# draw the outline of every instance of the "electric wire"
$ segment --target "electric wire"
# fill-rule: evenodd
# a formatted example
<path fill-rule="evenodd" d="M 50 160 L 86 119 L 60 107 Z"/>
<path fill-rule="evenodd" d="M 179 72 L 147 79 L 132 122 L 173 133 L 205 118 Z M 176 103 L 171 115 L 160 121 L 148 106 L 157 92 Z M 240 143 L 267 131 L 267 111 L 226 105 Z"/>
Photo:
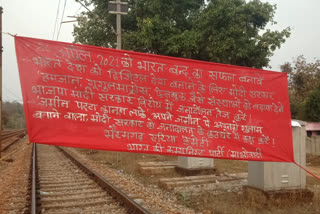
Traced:
<path fill-rule="evenodd" d="M 84 4 L 80 1 L 77 2 L 79 3 L 87 10 L 92 13 L 92 11 Z M 94 13 L 94 15 L 95 15 L 95 14 Z"/>
<path fill-rule="evenodd" d="M 57 36 L 56 40 L 58 40 L 61 28 L 63 19 L 66 6 L 66 4 L 67 0 L 65 0 L 62 14 L 61 19 L 60 25 Z"/>
<path fill-rule="evenodd" d="M 80 10 L 83 6 L 81 5 L 74 15 L 75 17 L 77 15 Z"/>
<path fill-rule="evenodd" d="M 3 88 L 13 96 L 19 100 L 23 100 L 22 99 L 10 90 L 4 86 Z"/>
<path fill-rule="evenodd" d="M 55 35 L 56 27 L 57 29 L 58 16 L 60 8 L 60 0 L 59 0 L 58 5 L 56 16 L 54 28 L 52 39 L 53 40 Z"/>
<path fill-rule="evenodd" d="M 12 36 L 13 37 L 17 35 L 16 33 L 15 35 L 8 32 L 2 32 L 2 34 Z"/>

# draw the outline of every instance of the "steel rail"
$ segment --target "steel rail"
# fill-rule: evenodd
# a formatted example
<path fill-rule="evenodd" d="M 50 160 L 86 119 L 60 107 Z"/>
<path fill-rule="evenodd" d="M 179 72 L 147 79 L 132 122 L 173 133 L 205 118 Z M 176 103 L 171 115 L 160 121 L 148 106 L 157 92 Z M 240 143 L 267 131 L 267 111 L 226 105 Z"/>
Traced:
<path fill-rule="evenodd" d="M 8 135 L 4 137 L 4 135 L 2 135 L 2 137 L 3 143 L 2 141 L 3 146 L 1 150 L 1 152 L 4 152 L 16 142 L 20 139 L 26 134 L 25 131 L 21 130 L 19 131 L 18 131 L 14 133 L 12 133 L 9 137 Z M 9 139 L 13 137 L 18 137 L 14 139 Z M 13 140 L 9 142 L 8 141 L 8 140 Z M 4 143 L 5 142 L 7 143 Z"/>
<path fill-rule="evenodd" d="M 17 130 L 19 131 L 15 131 L 7 133 L 2 133 L 1 138 L 3 140 L 5 140 L 11 137 L 16 136 L 23 136 L 21 135 L 25 134 L 25 130 Z"/>
<path fill-rule="evenodd" d="M 32 184 L 31 201 L 31 214 L 36 214 L 37 212 L 37 201 L 36 188 L 37 184 L 36 182 L 36 178 L 37 172 L 36 174 L 37 166 L 36 160 L 37 158 L 36 149 L 36 145 L 37 144 L 33 143 L 33 147 L 32 162 Z"/>
<path fill-rule="evenodd" d="M 102 188 L 113 195 L 113 197 L 123 202 L 130 212 L 137 214 L 150 214 L 150 212 L 148 211 L 140 205 L 130 198 L 118 188 L 116 187 L 107 180 L 102 176 L 88 167 L 86 164 L 81 161 L 65 150 L 60 147 L 58 147 L 62 152 L 64 154 L 69 158 L 84 172 L 88 175 L 92 177 Z"/>

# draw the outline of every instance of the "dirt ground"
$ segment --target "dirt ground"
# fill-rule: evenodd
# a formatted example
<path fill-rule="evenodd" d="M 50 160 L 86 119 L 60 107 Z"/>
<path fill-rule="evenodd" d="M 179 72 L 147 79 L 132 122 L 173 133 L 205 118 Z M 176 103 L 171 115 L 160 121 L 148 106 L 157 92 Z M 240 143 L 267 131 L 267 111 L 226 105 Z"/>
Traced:
<path fill-rule="evenodd" d="M 197 213 L 210 214 L 253 214 L 257 213 L 266 214 L 289 214 L 293 213 L 320 214 L 320 181 L 307 174 L 307 188 L 315 194 L 312 201 L 305 202 L 292 198 L 285 200 L 278 201 L 268 200 L 261 195 L 255 195 L 248 198 L 242 187 L 247 184 L 247 179 L 243 179 L 235 181 L 191 186 L 175 188 L 172 192 L 178 198 L 180 203 L 197 211 Z M 30 160 L 31 146 L 26 145 L 14 155 L 1 162 L 0 167 L 0 213 L 8 213 L 12 211 L 16 213 L 21 213 L 26 212 L 27 200 L 26 196 L 28 183 L 28 171 L 30 166 L 29 162 L 24 160 Z M 160 178 L 180 177 L 181 175 L 175 172 L 169 174 L 145 176 L 139 173 L 137 169 L 137 162 L 162 161 L 176 161 L 178 158 L 174 156 L 166 156 L 130 153 L 126 153 L 103 151 L 81 149 L 77 149 L 80 153 L 84 154 L 89 158 L 104 165 L 115 169 L 127 174 L 132 175 L 141 183 L 147 185 L 154 185 L 158 184 Z M 239 173 L 246 173 L 248 169 L 248 161 L 220 160 L 216 159 L 215 164 L 218 174 Z M 307 155 L 307 169 L 320 178 L 320 157 Z M 21 141 L 20 146 L 25 145 L 26 140 Z M 17 173 L 24 176 L 15 176 Z M 12 188 L 13 186 L 18 188 Z"/>
<path fill-rule="evenodd" d="M 222 188 L 224 191 L 213 191 L 213 188 L 217 188 L 217 183 L 214 187 L 203 185 L 198 185 L 186 188 L 179 189 L 175 192 L 181 203 L 189 207 L 205 214 L 253 214 L 257 213 L 266 214 L 288 214 L 295 213 L 320 214 L 320 181 L 308 175 L 307 178 L 307 188 L 314 193 L 313 201 L 305 202 L 292 199 L 279 201 L 275 202 L 271 200 L 264 200 L 259 194 L 255 197 L 248 198 L 242 187 L 247 183 L 247 179 L 223 185 L 231 185 L 227 188 Z M 174 156 L 166 156 L 142 154 L 87 150 L 83 149 L 78 149 L 81 153 L 85 154 L 91 159 L 105 164 L 110 167 L 117 169 L 132 175 L 141 182 L 147 184 L 157 184 L 160 178 L 177 177 L 182 176 L 174 172 L 170 174 L 145 176 L 140 174 L 137 169 L 137 162 L 162 161 L 171 161 L 179 159 Z M 215 164 L 218 173 L 239 173 L 248 171 L 248 161 L 219 160 L 215 160 Z M 311 156 L 307 156 L 307 169 L 318 176 L 320 176 L 320 157 Z"/>
<path fill-rule="evenodd" d="M 11 151 L 6 154 L 2 154 L 2 158 L 3 158 L 0 162 L 0 214 L 17 213 L 29 213 L 28 206 L 29 208 L 29 189 L 29 175 L 31 163 L 31 158 L 32 144 L 27 144 L 29 139 L 25 138 L 18 141 L 20 142 L 16 142 Z"/>

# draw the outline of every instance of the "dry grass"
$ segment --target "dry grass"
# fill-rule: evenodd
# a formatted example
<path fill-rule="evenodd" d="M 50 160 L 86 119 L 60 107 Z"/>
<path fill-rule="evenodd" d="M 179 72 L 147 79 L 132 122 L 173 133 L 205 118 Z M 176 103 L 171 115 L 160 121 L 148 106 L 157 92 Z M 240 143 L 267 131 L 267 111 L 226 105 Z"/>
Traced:
<path fill-rule="evenodd" d="M 173 160 L 177 160 L 177 157 L 173 156 L 156 155 L 148 154 L 133 153 L 123 152 L 101 151 L 84 149 L 83 149 L 78 149 L 80 152 L 85 154 L 91 158 L 93 160 L 102 162 L 114 168 L 125 170 L 129 173 L 134 173 L 136 169 L 137 165 L 137 162 L 144 161 L 160 161 Z"/>
<path fill-rule="evenodd" d="M 180 202 L 191 208 L 204 213 L 225 214 L 254 214 L 258 213 L 263 214 L 297 214 L 301 213 L 306 214 L 320 214 L 320 182 L 313 177 L 307 176 L 307 188 L 314 192 L 314 197 L 312 202 L 302 203 L 292 197 L 288 200 L 277 201 L 267 200 L 258 194 L 248 198 L 244 191 L 234 192 L 224 192 L 218 195 L 210 191 L 203 191 L 199 194 L 187 193 L 189 194 L 179 193 L 178 195 Z M 126 173 L 131 174 L 144 184 L 153 184 L 157 183 L 159 178 L 164 177 L 175 177 L 180 176 L 176 173 L 157 176 L 145 176 L 140 174 L 137 170 L 137 162 L 143 161 L 147 162 L 152 161 L 170 161 L 177 160 L 177 157 L 173 156 L 164 156 L 156 155 L 119 152 L 97 151 L 83 149 L 79 149 L 80 153 L 84 153 L 92 159 L 104 163 L 110 167 L 122 170 Z M 215 165 L 219 173 L 231 173 L 248 172 L 248 161 L 239 161 L 216 159 L 215 161 Z M 307 159 L 308 166 L 312 166 L 316 167 L 320 166 L 320 157 L 308 156 Z"/>
<path fill-rule="evenodd" d="M 253 214 L 257 213 L 266 214 L 285 214 L 308 213 L 313 214 L 320 213 L 319 189 L 317 193 L 311 203 L 299 203 L 299 201 L 290 199 L 291 200 L 286 200 L 281 203 L 277 203 L 277 205 L 271 200 L 265 200 L 262 196 L 258 194 L 249 198 L 247 198 L 245 194 L 241 192 L 239 193 L 224 193 L 217 195 L 213 194 L 210 192 L 204 192 L 200 195 L 190 196 L 185 203 L 187 206 L 195 208 L 199 211 L 205 210 L 209 210 L 215 214 Z"/>
<path fill-rule="evenodd" d="M 310 155 L 308 154 L 306 157 L 306 161 L 308 166 L 311 166 L 320 167 L 320 156 Z"/>
<path fill-rule="evenodd" d="M 76 149 L 80 152 L 87 155 L 90 159 L 103 163 L 112 168 L 118 169 L 125 173 L 130 174 L 136 177 L 141 183 L 146 184 L 158 184 L 159 178 L 170 177 L 179 177 L 180 175 L 176 173 L 167 174 L 163 175 L 154 175 L 146 176 L 139 173 L 137 165 L 138 162 L 167 161 L 175 161 L 179 158 L 175 156 L 156 155 L 148 154 L 133 153 L 123 152 L 101 151 L 84 149 Z"/>
<path fill-rule="evenodd" d="M 319 185 L 320 187 L 320 181 L 314 178 L 315 177 L 307 176 L 306 178 L 307 188 L 312 189 L 313 186 L 315 185 Z"/>
<path fill-rule="evenodd" d="M 210 191 L 205 191 L 200 194 L 192 194 L 180 196 L 181 201 L 187 206 L 194 208 L 199 211 L 205 210 L 215 214 L 254 214 L 258 213 L 263 214 L 303 214 L 320 214 L 320 181 L 307 175 L 307 188 L 314 192 L 314 197 L 312 202 L 303 202 L 293 197 L 287 199 L 277 200 L 267 199 L 264 195 L 260 194 L 252 195 L 248 196 L 244 191 L 236 192 L 225 192 L 218 195 Z M 248 171 L 248 161 L 219 160 L 215 160 L 215 165 L 220 173 L 227 172 L 231 173 L 246 172 Z M 308 157 L 308 165 L 313 166 L 319 166 L 320 161 L 320 157 Z"/>
<path fill-rule="evenodd" d="M 216 168 L 218 173 L 226 173 L 224 172 L 232 173 L 236 173 L 247 172 L 248 170 L 248 162 L 246 161 L 225 160 L 223 159 L 215 159 L 214 162 Z"/>

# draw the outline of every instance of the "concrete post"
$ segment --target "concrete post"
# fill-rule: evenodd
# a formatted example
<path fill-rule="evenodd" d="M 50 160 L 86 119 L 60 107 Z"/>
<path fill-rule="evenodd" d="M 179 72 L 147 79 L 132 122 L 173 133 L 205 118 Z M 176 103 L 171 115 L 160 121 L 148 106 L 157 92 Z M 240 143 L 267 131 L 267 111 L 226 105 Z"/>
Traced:
<path fill-rule="evenodd" d="M 214 160 L 210 158 L 204 158 L 186 157 L 178 157 L 178 166 L 184 168 L 190 169 L 207 168 L 214 167 Z"/>
<path fill-rule="evenodd" d="M 248 165 L 248 186 L 260 189 L 264 191 L 282 190 L 289 189 L 306 189 L 306 175 L 305 171 L 301 169 L 293 163 L 269 162 L 260 162 L 250 161 Z M 305 140 L 306 136 L 305 123 L 299 121 L 301 127 L 292 127 L 294 156 L 295 160 L 298 164 L 304 167 L 306 166 L 306 153 Z"/>
<path fill-rule="evenodd" d="M 214 159 L 210 158 L 203 158 L 187 157 L 179 156 L 178 159 L 178 164 L 176 168 L 176 171 L 184 175 L 188 175 L 207 174 L 211 174 L 215 172 L 214 163 Z"/>
<path fill-rule="evenodd" d="M 315 150 L 315 155 L 320 155 L 320 136 L 313 136 L 313 144 L 317 145 L 314 147 L 316 147 Z"/>

